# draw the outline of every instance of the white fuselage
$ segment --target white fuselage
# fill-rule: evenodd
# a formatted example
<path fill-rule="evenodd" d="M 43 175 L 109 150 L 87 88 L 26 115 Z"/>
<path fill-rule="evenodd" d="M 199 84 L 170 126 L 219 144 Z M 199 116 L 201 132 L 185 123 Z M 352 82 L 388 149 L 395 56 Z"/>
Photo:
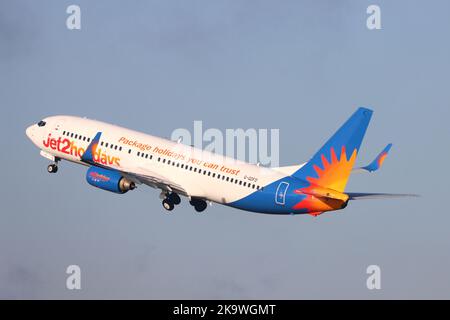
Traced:
<path fill-rule="evenodd" d="M 89 119 L 71 116 L 55 116 L 46 118 L 44 126 L 32 125 L 27 130 L 27 134 L 36 146 L 42 150 L 41 154 L 51 159 L 62 159 L 81 164 L 81 157 L 93 138 L 98 132 L 102 132 L 101 139 L 95 156 L 97 161 L 109 168 L 121 171 L 142 174 L 154 173 L 181 186 L 187 192 L 183 195 L 191 197 L 198 197 L 224 204 L 233 202 L 243 198 L 270 183 L 285 177 L 287 173 L 258 166 L 161 138 L 102 122 Z"/>

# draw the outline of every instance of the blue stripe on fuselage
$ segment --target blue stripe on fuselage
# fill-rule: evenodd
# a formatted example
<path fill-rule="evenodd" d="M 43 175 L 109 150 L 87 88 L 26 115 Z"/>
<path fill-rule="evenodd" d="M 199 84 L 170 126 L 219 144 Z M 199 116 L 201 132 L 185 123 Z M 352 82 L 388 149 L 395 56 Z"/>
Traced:
<path fill-rule="evenodd" d="M 294 177 L 288 176 L 271 183 L 258 191 L 256 191 L 245 197 L 236 201 L 226 204 L 232 207 L 248 211 L 271 214 L 302 214 L 307 213 L 307 209 L 296 210 L 292 209 L 296 204 L 303 200 L 307 196 L 294 193 L 294 190 L 307 187 L 310 184 Z M 284 199 L 284 204 L 277 204 L 276 199 L 276 194 L 278 187 L 283 182 L 290 184 L 287 188 Z"/>

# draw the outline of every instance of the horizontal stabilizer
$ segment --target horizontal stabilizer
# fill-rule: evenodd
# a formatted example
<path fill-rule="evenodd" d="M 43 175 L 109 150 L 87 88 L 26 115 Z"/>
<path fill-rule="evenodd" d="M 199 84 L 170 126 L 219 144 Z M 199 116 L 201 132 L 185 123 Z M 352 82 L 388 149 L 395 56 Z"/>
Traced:
<path fill-rule="evenodd" d="M 419 197 L 419 195 L 413 194 L 401 194 L 381 193 L 345 193 L 349 196 L 349 200 L 356 200 L 377 199 L 396 198 L 413 197 Z"/>
<path fill-rule="evenodd" d="M 326 198 L 330 199 L 339 200 L 345 203 L 348 199 L 349 201 L 349 196 L 345 193 L 338 192 L 338 191 L 322 187 L 316 185 L 312 185 L 308 188 L 302 189 L 299 191 L 294 191 L 298 194 L 305 194 L 320 198 Z"/>

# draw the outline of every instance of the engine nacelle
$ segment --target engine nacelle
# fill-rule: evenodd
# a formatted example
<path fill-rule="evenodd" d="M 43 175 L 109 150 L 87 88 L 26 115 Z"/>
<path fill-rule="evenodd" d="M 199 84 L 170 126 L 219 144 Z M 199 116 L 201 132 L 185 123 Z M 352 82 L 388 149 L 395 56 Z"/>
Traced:
<path fill-rule="evenodd" d="M 90 167 L 87 172 L 86 177 L 87 182 L 91 185 L 98 188 L 112 192 L 122 194 L 127 192 L 127 191 L 135 189 L 135 183 L 122 176 L 119 172 L 112 170 L 105 169 L 97 167 Z"/>

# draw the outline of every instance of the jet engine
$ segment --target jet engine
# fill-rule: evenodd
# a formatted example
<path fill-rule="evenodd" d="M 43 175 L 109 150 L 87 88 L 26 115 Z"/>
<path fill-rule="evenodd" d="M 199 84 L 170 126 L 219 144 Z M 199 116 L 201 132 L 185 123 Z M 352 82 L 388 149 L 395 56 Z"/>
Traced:
<path fill-rule="evenodd" d="M 91 185 L 98 188 L 112 192 L 122 194 L 127 192 L 127 191 L 135 189 L 136 187 L 135 183 L 124 177 L 120 172 L 113 170 L 106 169 L 98 167 L 90 167 L 87 172 L 86 177 L 87 182 Z"/>

